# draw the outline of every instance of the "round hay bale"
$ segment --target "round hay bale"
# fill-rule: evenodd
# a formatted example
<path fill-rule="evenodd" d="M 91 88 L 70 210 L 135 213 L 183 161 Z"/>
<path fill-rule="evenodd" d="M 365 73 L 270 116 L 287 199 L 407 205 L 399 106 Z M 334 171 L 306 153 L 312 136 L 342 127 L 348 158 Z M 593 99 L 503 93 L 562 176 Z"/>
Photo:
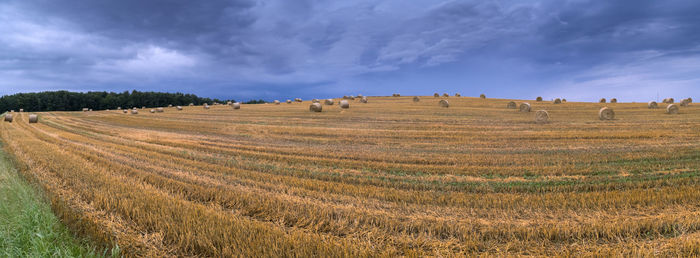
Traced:
<path fill-rule="evenodd" d="M 606 107 L 604 107 L 599 110 L 599 119 L 602 120 L 613 120 L 615 117 L 615 113 L 612 108 Z"/>
<path fill-rule="evenodd" d="M 691 102 L 693 101 L 691 97 L 688 97 L 687 99 L 689 103 L 693 103 Z"/>
<path fill-rule="evenodd" d="M 300 98 L 295 98 L 295 102 L 302 102 L 304 101 Z"/>
<path fill-rule="evenodd" d="M 599 101 L 599 103 L 605 103 L 608 101 L 604 98 L 601 98 Z"/>
<path fill-rule="evenodd" d="M 666 111 L 667 114 L 678 114 L 679 112 L 679 108 L 678 106 L 674 104 L 671 104 L 667 106 Z"/>
<path fill-rule="evenodd" d="M 128 112 L 128 110 L 124 109 L 123 112 L 125 114 L 129 113 Z"/>
<path fill-rule="evenodd" d="M 339 106 L 344 109 L 348 109 L 349 107 L 349 102 L 346 100 L 342 100 L 339 102 Z"/>
<path fill-rule="evenodd" d="M 519 111 L 522 112 L 530 112 L 531 110 L 531 105 L 529 103 L 525 102 L 526 103 L 521 103 L 519 107 Z"/>
<path fill-rule="evenodd" d="M 131 114 L 135 115 L 138 114 L 139 111 L 137 109 L 133 109 L 131 112 Z"/>
<path fill-rule="evenodd" d="M 461 94 L 459 93 L 455 93 L 455 97 L 461 97 Z"/>
<path fill-rule="evenodd" d="M 437 98 L 440 96 L 439 93 L 434 93 L 434 97 Z"/>
<path fill-rule="evenodd" d="M 350 99 L 350 97 L 346 95 L 344 95 L 342 99 Z"/>
<path fill-rule="evenodd" d="M 610 103 L 617 103 L 617 99 L 616 98 L 612 98 L 610 101 Z"/>
<path fill-rule="evenodd" d="M 665 103 L 671 104 L 675 102 L 674 98 L 667 98 Z"/>
<path fill-rule="evenodd" d="M 240 109 L 241 105 L 241 103 L 237 102 L 236 102 L 232 104 L 234 110 L 235 109 Z"/>
<path fill-rule="evenodd" d="M 553 103 L 556 104 L 561 104 L 562 102 L 560 98 L 555 98 L 557 99 L 554 99 Z"/>
<path fill-rule="evenodd" d="M 228 100 L 227 105 L 231 106 L 233 103 L 234 102 L 229 101 Z"/>
<path fill-rule="evenodd" d="M 325 105 L 334 105 L 334 100 L 332 99 L 326 99 L 324 102 Z"/>
<path fill-rule="evenodd" d="M 547 111 L 543 110 L 538 110 L 535 114 L 535 121 L 538 123 L 545 123 L 549 121 L 549 115 Z"/>
<path fill-rule="evenodd" d="M 292 104 L 292 100 L 288 99 L 286 101 L 287 104 Z"/>
<path fill-rule="evenodd" d="M 19 109 L 19 112 L 24 112 L 24 109 L 20 108 L 22 109 Z"/>
<path fill-rule="evenodd" d="M 414 96 L 413 98 L 413 102 L 419 102 L 420 100 L 421 99 L 417 96 Z"/>
<path fill-rule="evenodd" d="M 272 101 L 274 102 L 274 104 L 278 105 L 281 103 L 279 102 L 281 101 L 277 100 Z"/>
<path fill-rule="evenodd" d="M 182 106 L 178 106 L 175 108 L 179 111 L 182 111 L 183 109 L 183 107 Z"/>
<path fill-rule="evenodd" d="M 122 108 L 121 107 L 117 107 L 117 110 L 122 110 Z"/>
<path fill-rule="evenodd" d="M 154 113 L 157 111 L 154 109 L 150 109 L 150 113 Z"/>
<path fill-rule="evenodd" d="M 447 93 L 443 93 L 443 95 L 441 96 L 445 97 L 449 97 L 449 94 Z"/>
<path fill-rule="evenodd" d="M 12 123 L 13 121 L 13 115 L 11 114 L 6 114 L 4 118 L 4 121 L 7 122 Z"/>
<path fill-rule="evenodd" d="M 687 99 L 683 99 L 680 103 L 680 106 L 682 107 L 686 107 L 690 104 L 689 103 Z"/>
<path fill-rule="evenodd" d="M 209 108 L 210 110 L 210 106 L 205 104 L 203 107 L 203 108 L 208 110 Z"/>
<path fill-rule="evenodd" d="M 537 102 L 539 102 L 543 101 L 543 98 L 540 96 L 539 95 L 536 99 Z"/>
<path fill-rule="evenodd" d="M 515 109 L 517 108 L 517 104 L 513 101 L 511 101 L 507 104 L 507 108 L 510 109 Z"/>
<path fill-rule="evenodd" d="M 310 111 L 315 112 L 322 112 L 322 105 L 319 103 L 312 103 L 309 108 Z"/>
<path fill-rule="evenodd" d="M 170 104 L 169 103 L 168 108 L 172 108 L 173 106 L 174 105 Z"/>
<path fill-rule="evenodd" d="M 12 113 L 16 112 L 14 110 L 10 110 L 11 114 Z"/>
<path fill-rule="evenodd" d="M 648 108 L 650 109 L 654 109 L 658 108 L 658 103 L 654 101 L 650 101 L 649 103 L 648 101 Z"/>
<path fill-rule="evenodd" d="M 87 112 L 90 110 L 87 108 L 83 108 L 82 110 L 83 112 Z M 20 112 L 21 112 L 21 111 L 20 110 Z"/>
<path fill-rule="evenodd" d="M 357 94 L 358 99 L 359 98 L 363 98 L 364 97 L 363 94 Z"/>
<path fill-rule="evenodd" d="M 194 106 L 194 103 L 190 103 L 189 106 Z"/>
<path fill-rule="evenodd" d="M 349 97 L 350 100 L 355 100 L 356 97 L 351 95 Z"/>
<path fill-rule="evenodd" d="M 480 94 L 480 98 L 482 99 L 486 99 L 486 95 L 484 94 Z"/>
<path fill-rule="evenodd" d="M 29 117 L 29 123 L 38 123 L 38 115 L 34 114 L 30 114 Z"/>
<path fill-rule="evenodd" d="M 439 105 L 442 107 L 447 108 L 449 107 L 449 102 L 447 100 L 443 99 L 439 101 Z"/>
<path fill-rule="evenodd" d="M 367 103 L 368 102 L 367 97 L 362 97 L 360 100 L 361 103 Z"/>
<path fill-rule="evenodd" d="M 562 99 L 562 102 L 565 103 L 568 101 L 566 99 Z"/>
<path fill-rule="evenodd" d="M 164 108 L 160 107 L 158 108 L 156 108 L 156 112 L 161 113 L 165 112 L 164 111 Z"/>
<path fill-rule="evenodd" d="M 320 103 L 320 100 L 318 99 L 312 99 L 312 103 Z"/>
<path fill-rule="evenodd" d="M 142 106 L 141 109 L 146 109 L 146 106 Z"/>

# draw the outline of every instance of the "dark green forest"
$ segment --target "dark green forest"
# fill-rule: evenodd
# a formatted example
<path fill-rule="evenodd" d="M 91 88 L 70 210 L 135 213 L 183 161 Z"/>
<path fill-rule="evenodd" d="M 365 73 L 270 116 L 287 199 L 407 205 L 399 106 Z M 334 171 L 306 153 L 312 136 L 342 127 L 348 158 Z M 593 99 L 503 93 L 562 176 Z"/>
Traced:
<path fill-rule="evenodd" d="M 125 108 L 140 107 L 144 106 L 149 107 L 164 107 L 171 104 L 175 106 L 180 105 L 188 105 L 192 103 L 199 105 L 206 103 L 210 104 L 217 103 L 225 103 L 229 101 L 236 102 L 233 100 L 224 100 L 205 98 L 199 97 L 193 94 L 153 92 L 140 92 L 135 90 L 131 92 L 126 91 L 121 93 L 107 92 L 80 92 L 58 91 L 31 93 L 21 93 L 0 97 L 0 112 L 23 109 L 28 112 L 45 111 L 79 111 L 85 108 L 96 110 L 115 109 L 119 107 Z M 263 100 L 251 101 L 256 103 Z"/>

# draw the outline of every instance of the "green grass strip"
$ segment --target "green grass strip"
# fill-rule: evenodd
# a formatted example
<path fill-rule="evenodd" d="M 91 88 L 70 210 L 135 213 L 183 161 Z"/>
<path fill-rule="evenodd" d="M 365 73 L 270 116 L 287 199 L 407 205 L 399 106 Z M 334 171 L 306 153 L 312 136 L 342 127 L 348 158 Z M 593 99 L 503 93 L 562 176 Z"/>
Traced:
<path fill-rule="evenodd" d="M 0 150 L 0 257 L 102 257 L 106 256 L 119 257 L 118 247 L 110 253 L 100 253 L 93 248 L 89 248 L 87 241 L 76 239 L 52 212 L 50 206 L 41 196 L 37 189 L 33 187 L 22 178 L 6 153 Z"/>

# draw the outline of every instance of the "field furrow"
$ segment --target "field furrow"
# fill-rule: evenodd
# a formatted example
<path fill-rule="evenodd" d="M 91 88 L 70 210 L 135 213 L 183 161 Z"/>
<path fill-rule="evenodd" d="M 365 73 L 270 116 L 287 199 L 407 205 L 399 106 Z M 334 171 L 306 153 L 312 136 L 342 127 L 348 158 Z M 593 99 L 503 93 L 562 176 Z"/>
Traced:
<path fill-rule="evenodd" d="M 573 255 L 699 255 L 700 218 L 700 106 L 690 105 L 677 115 L 668 115 L 639 103 L 611 103 L 619 118 L 608 122 L 597 119 L 598 103 L 567 103 L 559 105 L 530 101 L 534 110 L 547 108 L 553 121 L 543 124 L 534 123 L 531 115 L 505 108 L 509 100 L 464 98 L 450 98 L 450 109 L 439 108 L 432 97 L 415 104 L 409 97 L 392 98 L 375 97 L 369 104 L 352 103 L 352 109 L 342 110 L 336 106 L 324 106 L 324 113 L 308 112 L 308 103 L 285 105 L 245 105 L 238 111 L 226 106 L 186 107 L 182 112 L 166 108 L 165 113 L 124 114 L 118 111 L 40 113 L 40 124 L 27 124 L 27 114 L 17 112 L 14 123 L 0 123 L 0 136 L 28 179 L 45 189 L 55 210 L 71 229 L 106 246 L 118 244 L 127 255 L 168 256 L 273 256 L 282 254 L 300 256 L 452 256 L 471 254 Z"/>

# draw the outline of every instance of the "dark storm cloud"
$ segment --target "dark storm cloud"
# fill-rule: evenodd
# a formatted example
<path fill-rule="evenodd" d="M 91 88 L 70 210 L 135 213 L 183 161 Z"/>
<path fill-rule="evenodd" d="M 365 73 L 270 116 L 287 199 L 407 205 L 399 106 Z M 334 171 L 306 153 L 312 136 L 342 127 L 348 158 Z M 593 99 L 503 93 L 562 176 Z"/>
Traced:
<path fill-rule="evenodd" d="M 200 1 L 156 0 L 150 1 L 38 0 L 0 2 L 0 93 L 47 89 L 100 90 L 150 89 L 174 91 L 180 90 L 223 97 L 276 97 L 292 95 L 309 96 L 359 93 L 386 94 L 401 90 L 408 94 L 429 93 L 435 91 L 481 91 L 505 97 L 530 97 L 523 94 L 577 94 L 569 98 L 593 99 L 594 93 L 625 94 L 631 98 L 647 98 L 652 91 L 699 93 L 700 1 L 557 1 L 553 0 L 531 1 L 504 0 L 498 1 L 284 1 L 222 0 Z"/>
<path fill-rule="evenodd" d="M 69 0 L 63 1 L 41 0 L 23 0 L 18 2 L 18 6 L 27 12 L 42 16 L 54 16 L 62 18 L 81 26 L 84 32 L 102 35 L 117 39 L 179 41 L 194 42 L 201 40 L 228 41 L 230 35 L 251 25 L 256 19 L 247 12 L 254 6 L 254 2 L 245 0 L 218 0 L 196 1 L 152 0 L 147 1 L 133 0 L 110 1 L 106 0 Z"/>
<path fill-rule="evenodd" d="M 122 1 L 90 0 L 71 0 L 63 1 L 41 0 L 24 0 L 18 2 L 18 7 L 36 17 L 58 18 L 79 26 L 83 33 L 112 39 L 117 46 L 136 42 L 143 43 L 157 44 L 165 47 L 227 55 L 240 55 L 255 54 L 254 51 L 247 50 L 244 43 L 246 31 L 257 18 L 249 12 L 255 6 L 255 2 L 244 0 L 224 0 L 190 1 L 155 0 L 151 1 L 129 0 Z"/>
<path fill-rule="evenodd" d="M 664 51 L 681 51 L 696 48 L 700 40 L 700 16 L 696 15 L 700 8 L 700 1 L 601 1 L 594 3 L 588 2 L 560 3 L 550 7 L 553 18 L 547 20 L 535 30 L 541 37 L 540 45 L 545 46 L 549 53 L 539 53 L 534 58 L 545 60 L 574 61 L 582 59 L 592 62 L 603 61 L 610 55 L 616 55 L 621 53 L 647 50 Z"/>

